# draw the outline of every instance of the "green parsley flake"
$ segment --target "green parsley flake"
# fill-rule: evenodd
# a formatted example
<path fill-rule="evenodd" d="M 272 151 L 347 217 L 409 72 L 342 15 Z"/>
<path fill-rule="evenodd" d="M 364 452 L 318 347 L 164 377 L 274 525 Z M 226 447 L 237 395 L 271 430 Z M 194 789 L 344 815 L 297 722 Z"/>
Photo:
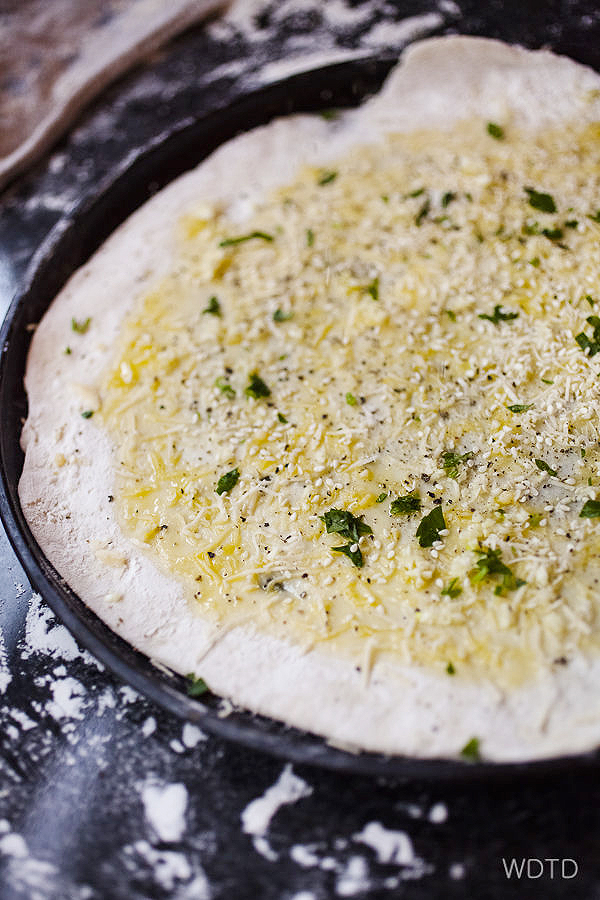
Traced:
<path fill-rule="evenodd" d="M 71 320 L 71 327 L 73 331 L 79 334 L 84 334 L 88 331 L 91 321 L 91 317 L 87 317 L 85 320 L 79 321 L 73 317 Z"/>
<path fill-rule="evenodd" d="M 67 355 L 71 355 L 72 351 L 70 347 L 71 346 L 67 346 L 64 351 L 64 354 Z"/>
<path fill-rule="evenodd" d="M 213 295 L 210 298 L 206 307 L 202 311 L 203 314 L 208 314 L 217 316 L 221 316 L 221 309 L 219 301 L 217 297 Z"/>
<path fill-rule="evenodd" d="M 549 385 L 553 385 L 554 383 L 554 381 L 550 379 L 541 378 L 541 381 L 546 384 Z"/>
<path fill-rule="evenodd" d="M 289 320 L 293 318 L 293 312 L 285 312 L 279 307 L 273 314 L 273 321 L 277 323 L 281 323 Z"/>
<path fill-rule="evenodd" d="M 93 411 L 91 410 L 86 410 L 81 413 L 81 415 L 84 419 L 88 419 L 92 417 L 93 415 Z"/>
<path fill-rule="evenodd" d="M 283 424 L 287 424 L 288 420 L 282 413 L 278 412 L 277 415 L 278 421 Z"/>
<path fill-rule="evenodd" d="M 250 374 L 249 379 L 249 384 L 245 389 L 245 394 L 256 399 L 262 398 L 270 396 L 271 392 L 269 388 L 256 372 Z"/>
<path fill-rule="evenodd" d="M 598 500 L 591 499 L 586 501 L 582 509 L 579 516 L 581 518 L 596 518 L 600 517 L 600 501 Z"/>
<path fill-rule="evenodd" d="M 459 596 L 462 592 L 462 588 L 459 581 L 458 577 L 455 577 L 449 581 L 449 582 L 441 591 L 441 596 L 447 596 L 452 599 L 454 599 Z"/>
<path fill-rule="evenodd" d="M 219 247 L 224 247 L 235 246 L 254 239 L 260 239 L 266 242 L 273 242 L 274 238 L 271 234 L 260 231 L 254 231 L 245 235 L 223 239 L 219 243 Z"/>
<path fill-rule="evenodd" d="M 480 556 L 474 568 L 470 570 L 469 575 L 470 580 L 475 584 L 479 583 L 489 577 L 502 576 L 502 582 L 495 587 L 494 593 L 497 595 L 503 595 L 506 591 L 515 590 L 525 584 L 525 581 L 516 577 L 512 571 L 501 559 L 501 550 L 497 549 L 486 548 L 473 551 Z"/>
<path fill-rule="evenodd" d="M 600 223 L 600 209 L 594 214 L 592 214 L 588 215 L 588 218 L 595 222 Z"/>
<path fill-rule="evenodd" d="M 546 472 L 552 476 L 557 476 L 557 471 L 551 468 L 548 463 L 541 459 L 536 458 L 534 461 L 538 469 Z"/>
<path fill-rule="evenodd" d="M 379 494 L 377 498 L 376 499 L 376 503 L 381 503 L 385 501 L 387 499 L 388 495 L 388 494 L 384 492 L 380 494 Z"/>
<path fill-rule="evenodd" d="M 556 205 L 554 199 L 550 194 L 539 192 L 534 189 L 526 186 L 524 189 L 528 196 L 529 201 L 529 205 L 533 208 L 546 213 L 556 213 Z"/>
<path fill-rule="evenodd" d="M 423 203 L 418 212 L 415 218 L 415 224 L 420 227 L 429 213 L 430 209 L 430 201 L 428 197 Z"/>
<path fill-rule="evenodd" d="M 478 737 L 472 737 L 465 745 L 460 752 L 461 756 L 466 760 L 472 762 L 476 762 L 481 759 L 480 752 L 480 742 Z"/>
<path fill-rule="evenodd" d="M 240 475 L 239 469 L 236 467 L 219 478 L 215 491 L 219 495 L 230 492 L 237 483 L 239 479 Z"/>
<path fill-rule="evenodd" d="M 332 508 L 322 516 L 318 517 L 324 522 L 328 534 L 338 534 L 342 537 L 346 538 L 355 543 L 357 543 L 362 535 L 373 534 L 371 527 L 362 521 L 362 516 L 356 517 L 349 511 L 340 509 Z"/>
<path fill-rule="evenodd" d="M 315 236 L 313 230 L 309 228 L 309 229 L 306 230 L 306 242 L 308 247 L 312 247 L 314 244 Z"/>
<path fill-rule="evenodd" d="M 220 376 L 215 380 L 215 385 L 225 396 L 232 398 L 237 394 L 225 377 Z"/>
<path fill-rule="evenodd" d="M 446 667 L 446 671 L 448 675 L 453 675 L 456 673 L 456 669 L 451 661 L 449 661 Z"/>
<path fill-rule="evenodd" d="M 373 300 L 379 300 L 379 277 L 376 277 L 367 287 L 366 285 L 365 291 L 371 296 Z"/>
<path fill-rule="evenodd" d="M 502 305 L 495 304 L 493 314 L 478 314 L 478 318 L 489 321 L 498 326 L 501 321 L 508 321 L 516 319 L 520 314 L 517 312 L 502 312 Z"/>
<path fill-rule="evenodd" d="M 600 350 L 600 317 L 591 315 L 586 318 L 586 322 L 593 327 L 593 333 L 591 338 L 583 332 L 576 335 L 575 340 L 584 353 L 590 357 L 596 355 Z"/>
<path fill-rule="evenodd" d="M 447 208 L 449 204 L 455 200 L 457 196 L 456 192 L 449 191 L 444 193 L 441 199 L 441 205 L 443 208 Z"/>
<path fill-rule="evenodd" d="M 494 138 L 498 140 L 502 140 L 505 136 L 504 129 L 499 125 L 493 122 L 488 122 L 486 128 L 488 134 Z"/>
<path fill-rule="evenodd" d="M 451 310 L 447 309 L 445 310 L 446 314 L 452 322 L 456 322 L 456 313 Z"/>
<path fill-rule="evenodd" d="M 322 173 L 317 182 L 318 186 L 323 186 L 332 183 L 336 179 L 338 175 L 337 171 L 330 170 Z"/>
<path fill-rule="evenodd" d="M 393 500 L 390 506 L 390 513 L 393 515 L 403 515 L 418 511 L 421 509 L 421 500 L 417 490 Z"/>
<path fill-rule="evenodd" d="M 523 413 L 527 411 L 532 408 L 533 408 L 534 404 L 517 404 L 507 405 L 506 408 L 511 412 L 517 414 Z"/>
<path fill-rule="evenodd" d="M 433 508 L 421 521 L 417 529 L 416 534 L 420 546 L 424 548 L 433 546 L 433 544 L 441 539 L 439 532 L 446 529 L 446 525 L 443 514 L 441 504 Z"/>
<path fill-rule="evenodd" d="M 188 685 L 187 692 L 188 696 L 193 697 L 198 697 L 209 691 L 209 689 L 206 683 L 202 678 L 196 677 L 194 673 L 190 673 L 186 676 L 190 684 Z"/>
<path fill-rule="evenodd" d="M 356 406 L 357 404 L 357 400 L 355 396 L 350 392 L 347 392 L 345 396 L 346 403 L 351 406 Z"/>
<path fill-rule="evenodd" d="M 453 451 L 444 451 L 442 455 L 442 462 L 444 470 L 447 476 L 454 479 L 458 478 L 459 470 L 459 466 L 472 458 L 474 454 L 471 451 L 461 455 Z"/>
<path fill-rule="evenodd" d="M 578 220 L 567 220 L 564 222 L 564 226 L 568 228 L 573 229 L 577 228 L 578 224 L 579 224 Z"/>
<path fill-rule="evenodd" d="M 364 563 L 362 553 L 357 543 L 354 542 L 332 548 L 332 551 L 341 553 L 347 556 L 357 568 L 361 568 Z"/>

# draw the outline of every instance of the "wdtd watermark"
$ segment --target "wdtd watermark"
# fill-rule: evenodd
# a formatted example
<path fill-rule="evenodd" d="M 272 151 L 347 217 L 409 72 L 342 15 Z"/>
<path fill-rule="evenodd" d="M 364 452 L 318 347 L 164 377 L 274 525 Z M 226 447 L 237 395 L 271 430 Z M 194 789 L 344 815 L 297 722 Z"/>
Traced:
<path fill-rule="evenodd" d="M 546 876 L 552 878 L 571 879 L 577 876 L 579 869 L 577 862 L 571 858 L 547 858 L 543 859 L 535 858 L 512 858 L 508 859 L 502 858 L 503 867 L 507 879 L 515 878 L 536 879 Z"/>

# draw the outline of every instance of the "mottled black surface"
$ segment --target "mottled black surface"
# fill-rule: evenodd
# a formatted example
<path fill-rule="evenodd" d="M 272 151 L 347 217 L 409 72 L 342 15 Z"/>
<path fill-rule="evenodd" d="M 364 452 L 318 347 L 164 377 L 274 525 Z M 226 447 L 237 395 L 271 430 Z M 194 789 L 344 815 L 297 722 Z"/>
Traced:
<path fill-rule="evenodd" d="M 277 781 L 285 763 L 210 737 L 184 736 L 183 723 L 131 692 L 84 653 L 50 614 L 34 603 L 26 625 L 31 592 L 4 536 L 0 534 L 0 622 L 9 662 L 0 671 L 0 685 L 7 684 L 0 709 L 0 899 L 144 900 L 148 898 L 242 900 L 323 900 L 330 897 L 409 898 L 600 897 L 600 791 L 593 770 L 500 785 L 396 783 L 294 766 L 310 794 L 277 809 L 264 836 L 244 833 L 242 811 Z M 344 48 L 375 53 L 401 48 L 375 28 L 407 16 L 437 11 L 441 17 L 428 31 L 485 34 L 538 47 L 546 44 L 600 69 L 600 13 L 592 3 L 394 3 L 375 0 L 334 4 L 356 14 L 340 24 L 324 3 L 280 2 L 265 3 L 249 29 L 221 23 L 187 32 L 150 63 L 121 80 L 90 109 L 52 155 L 0 197 L 0 293 L 4 309 L 20 282 L 34 252 L 57 220 L 94 195 L 105 176 L 177 123 L 224 105 L 260 84 L 263 67 L 275 60 Z M 144 787 L 154 783 L 160 787 L 181 783 L 187 790 L 185 828 L 175 841 L 162 840 L 142 807 Z M 562 880 L 558 863 L 552 879 L 548 862 L 540 879 L 506 879 L 502 860 L 511 858 L 574 858 L 580 870 L 575 878 Z M 358 836 L 372 822 L 409 836 L 413 849 L 384 864 Z"/>

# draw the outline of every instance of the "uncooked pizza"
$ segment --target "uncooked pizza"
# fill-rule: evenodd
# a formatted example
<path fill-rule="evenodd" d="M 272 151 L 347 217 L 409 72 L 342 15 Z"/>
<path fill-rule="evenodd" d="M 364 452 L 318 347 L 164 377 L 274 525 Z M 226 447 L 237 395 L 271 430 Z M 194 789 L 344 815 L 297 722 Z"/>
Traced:
<path fill-rule="evenodd" d="M 286 117 L 233 140 L 134 214 L 63 289 L 34 333 L 26 379 L 30 411 L 23 433 L 25 466 L 19 489 L 25 515 L 47 557 L 85 601 L 117 632 L 159 663 L 193 676 L 235 703 L 322 735 L 336 745 L 426 757 L 463 755 L 498 760 L 528 759 L 590 749 L 600 742 L 600 439 L 600 76 L 566 59 L 479 39 L 445 37 L 409 47 L 377 98 L 343 115 Z"/>

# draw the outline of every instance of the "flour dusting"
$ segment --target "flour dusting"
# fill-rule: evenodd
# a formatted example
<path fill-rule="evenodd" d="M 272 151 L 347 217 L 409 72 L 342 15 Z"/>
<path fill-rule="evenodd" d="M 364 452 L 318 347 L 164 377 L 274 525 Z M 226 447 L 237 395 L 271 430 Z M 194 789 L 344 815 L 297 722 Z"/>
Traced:
<path fill-rule="evenodd" d="M 152 781 L 141 786 L 141 797 L 146 817 L 152 828 L 160 840 L 168 842 L 176 842 L 180 840 L 185 830 L 186 825 L 185 816 L 188 800 L 187 788 L 181 783 L 176 783 L 164 785 Z"/>

